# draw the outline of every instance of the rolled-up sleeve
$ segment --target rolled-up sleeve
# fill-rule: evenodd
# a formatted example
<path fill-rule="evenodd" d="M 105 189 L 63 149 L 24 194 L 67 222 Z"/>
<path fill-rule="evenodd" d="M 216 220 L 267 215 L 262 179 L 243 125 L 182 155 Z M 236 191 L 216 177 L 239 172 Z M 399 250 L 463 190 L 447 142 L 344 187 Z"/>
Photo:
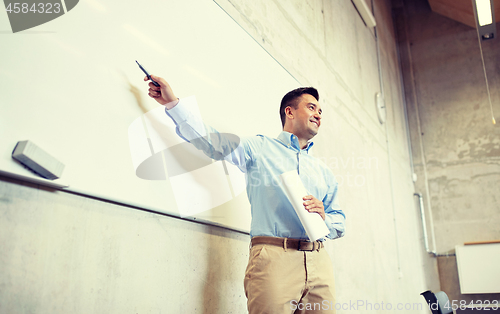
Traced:
<path fill-rule="evenodd" d="M 345 215 L 341 209 L 338 200 L 338 184 L 333 177 L 329 181 L 328 191 L 323 201 L 325 213 L 325 222 L 330 232 L 326 237 L 332 239 L 343 237 L 345 233 Z"/>

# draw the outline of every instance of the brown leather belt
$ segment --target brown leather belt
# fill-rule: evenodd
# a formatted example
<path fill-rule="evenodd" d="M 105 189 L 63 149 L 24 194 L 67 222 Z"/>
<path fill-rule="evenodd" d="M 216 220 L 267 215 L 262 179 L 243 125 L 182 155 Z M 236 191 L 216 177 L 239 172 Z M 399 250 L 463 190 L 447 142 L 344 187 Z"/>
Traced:
<path fill-rule="evenodd" d="M 324 247 L 323 243 L 319 241 L 311 242 L 306 240 L 302 240 L 286 238 L 274 237 L 260 236 L 256 236 L 251 239 L 251 247 L 260 244 L 264 244 L 282 247 L 286 250 L 287 249 L 292 249 L 300 251 L 312 251 L 319 250 Z"/>

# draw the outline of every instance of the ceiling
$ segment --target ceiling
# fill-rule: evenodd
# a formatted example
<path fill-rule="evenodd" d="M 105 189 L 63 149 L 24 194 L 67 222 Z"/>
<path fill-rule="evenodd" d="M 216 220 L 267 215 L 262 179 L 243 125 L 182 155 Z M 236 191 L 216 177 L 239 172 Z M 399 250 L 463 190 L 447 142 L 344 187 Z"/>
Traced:
<path fill-rule="evenodd" d="M 475 28 L 475 21 L 472 4 L 472 0 L 428 0 L 432 10 L 433 11 L 439 14 L 447 17 L 464 24 Z M 500 0 L 493 0 L 494 4 L 495 12 L 495 18 L 497 23 L 500 22 Z"/>

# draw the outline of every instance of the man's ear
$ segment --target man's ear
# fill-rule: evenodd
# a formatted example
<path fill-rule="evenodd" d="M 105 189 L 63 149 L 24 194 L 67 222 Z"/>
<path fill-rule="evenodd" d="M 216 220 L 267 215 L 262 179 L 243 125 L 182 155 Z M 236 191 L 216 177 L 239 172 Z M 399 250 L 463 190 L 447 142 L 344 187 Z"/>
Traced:
<path fill-rule="evenodd" d="M 285 108 L 285 115 L 290 118 L 293 119 L 293 113 L 292 108 L 293 107 L 289 106 Z"/>

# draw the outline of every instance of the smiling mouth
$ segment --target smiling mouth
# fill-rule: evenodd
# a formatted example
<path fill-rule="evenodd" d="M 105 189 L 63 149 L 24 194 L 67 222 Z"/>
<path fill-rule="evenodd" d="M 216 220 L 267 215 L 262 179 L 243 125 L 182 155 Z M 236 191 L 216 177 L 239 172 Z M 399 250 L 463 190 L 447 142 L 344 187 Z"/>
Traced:
<path fill-rule="evenodd" d="M 319 126 L 319 122 L 317 121 L 309 121 L 317 125 L 318 128 Z"/>

